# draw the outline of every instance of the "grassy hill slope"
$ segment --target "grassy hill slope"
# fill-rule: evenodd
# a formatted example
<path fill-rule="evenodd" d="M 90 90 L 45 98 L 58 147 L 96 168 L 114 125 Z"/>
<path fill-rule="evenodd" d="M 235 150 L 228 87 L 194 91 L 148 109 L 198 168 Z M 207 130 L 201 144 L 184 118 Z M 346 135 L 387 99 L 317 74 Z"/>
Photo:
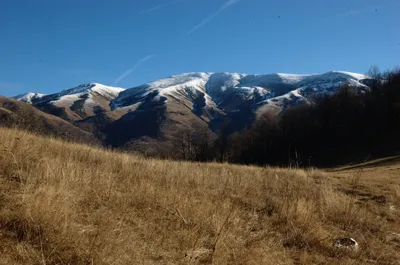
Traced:
<path fill-rule="evenodd" d="M 6 97 L 0 96 L 0 126 L 7 127 L 14 127 L 30 131 L 42 135 L 53 136 L 64 139 L 78 142 L 93 143 L 99 142 L 92 134 L 85 131 L 58 117 L 45 113 L 26 103 L 22 102 Z"/>
<path fill-rule="evenodd" d="M 157 160 L 34 136 L 22 131 L 0 128 L 0 264 L 275 264 L 397 264 L 400 259 L 400 230 L 400 190 L 398 184 L 391 182 L 380 183 L 385 189 L 384 200 L 360 200 L 357 193 L 360 187 L 368 185 L 356 171 L 351 177 L 313 170 L 307 170 L 249 167 L 224 164 L 203 164 Z M 357 253 L 334 249 L 333 244 L 334 238 L 342 236 L 354 237 L 359 243 L 361 250 Z"/>

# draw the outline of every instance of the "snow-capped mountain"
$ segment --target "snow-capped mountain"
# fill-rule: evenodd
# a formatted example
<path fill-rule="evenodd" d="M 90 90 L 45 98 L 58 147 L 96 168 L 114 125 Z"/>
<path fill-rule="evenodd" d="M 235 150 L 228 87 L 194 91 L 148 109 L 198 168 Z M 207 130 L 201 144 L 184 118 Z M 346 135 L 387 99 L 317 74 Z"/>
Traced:
<path fill-rule="evenodd" d="M 79 98 L 85 97 L 92 98 L 97 94 L 107 99 L 113 99 L 118 96 L 120 92 L 124 91 L 123 88 L 107 86 L 97 83 L 91 83 L 85 84 L 70 89 L 64 90 L 62 92 L 51 95 L 56 98 L 55 102 L 72 101 L 78 97 Z"/>
<path fill-rule="evenodd" d="M 47 95 L 40 94 L 34 93 L 29 93 L 25 95 L 28 99 L 30 97 L 32 103 L 45 102 L 50 102 L 55 105 L 71 105 L 75 102 L 84 99 L 86 104 L 93 104 L 96 96 L 99 96 L 110 101 L 118 96 L 120 92 L 125 90 L 122 88 L 107 86 L 97 83 L 88 83 L 90 84 L 85 84 L 69 89 L 63 90 L 58 93 Z M 19 100 L 24 100 L 18 97 L 14 97 Z"/>
<path fill-rule="evenodd" d="M 29 93 L 15 97 L 15 99 L 32 104 L 47 112 L 51 112 L 58 108 L 59 109 L 63 109 L 63 113 L 71 120 L 80 120 L 95 115 L 99 112 L 110 111 L 110 101 L 116 98 L 124 89 L 122 88 L 107 86 L 96 83 L 91 83 L 85 84 L 69 89 L 63 90 L 61 92 L 48 95 L 33 93 Z"/>
<path fill-rule="evenodd" d="M 14 97 L 14 99 L 27 103 L 32 104 L 32 101 L 36 101 L 41 99 L 42 97 L 46 96 L 45 94 L 37 93 L 27 92 L 29 93 L 22 94 Z"/>
<path fill-rule="evenodd" d="M 290 74 L 283 74 L 251 75 L 235 73 L 218 73 L 202 72 L 186 73 L 151 82 L 134 88 L 126 89 L 108 86 L 96 83 L 85 84 L 50 95 L 31 93 L 16 96 L 15 99 L 33 104 L 50 103 L 58 107 L 71 107 L 79 102 L 86 107 L 92 108 L 99 105 L 104 105 L 104 100 L 110 102 L 110 109 L 115 110 L 121 108 L 131 107 L 137 108 L 140 104 L 149 100 L 167 102 L 172 99 L 179 100 L 190 100 L 196 108 L 199 104 L 204 108 L 218 108 L 223 111 L 237 111 L 237 107 L 244 103 L 249 103 L 256 109 L 270 105 L 284 109 L 287 105 L 310 101 L 317 96 L 335 93 L 344 83 L 362 90 L 368 89 L 367 83 L 368 77 L 361 74 L 339 71 L 333 71 L 323 74 L 302 75 Z"/>
<path fill-rule="evenodd" d="M 227 124 L 231 132 L 239 131 L 252 124 L 258 116 L 266 111 L 271 111 L 278 114 L 293 106 L 300 104 L 310 104 L 318 97 L 335 93 L 341 87 L 346 84 L 354 88 L 361 93 L 368 89 L 368 77 L 360 74 L 338 71 L 334 71 L 322 74 L 303 75 L 289 74 L 280 74 L 252 75 L 236 73 L 221 73 L 201 72 L 187 73 L 173 76 L 128 89 L 117 88 L 94 83 L 86 84 L 49 95 L 45 95 L 30 93 L 15 98 L 32 104 L 43 111 L 59 116 L 83 129 L 96 134 L 108 145 L 129 147 L 138 140 L 145 139 L 147 144 L 150 138 L 156 141 L 156 150 L 160 145 L 160 141 L 171 144 L 174 138 L 182 137 L 182 131 L 207 129 L 211 134 L 216 133 L 222 124 Z"/>
<path fill-rule="evenodd" d="M 313 98 L 317 96 L 335 93 L 342 85 L 346 84 L 361 89 L 368 89 L 368 86 L 364 84 L 363 80 L 367 80 L 368 76 L 349 72 L 334 71 L 323 74 L 306 75 L 284 74 L 252 75 L 233 73 L 187 73 L 152 82 L 141 86 L 128 89 L 123 92 L 111 102 L 113 109 L 137 105 L 149 98 L 153 101 L 163 101 L 167 102 L 169 98 L 184 98 L 193 101 L 202 101 L 205 108 L 218 108 L 224 112 L 237 111 L 237 107 L 243 105 L 243 103 L 249 104 L 255 109 L 261 108 L 267 105 L 284 108 L 290 104 L 294 104 L 302 102 L 310 102 Z"/>

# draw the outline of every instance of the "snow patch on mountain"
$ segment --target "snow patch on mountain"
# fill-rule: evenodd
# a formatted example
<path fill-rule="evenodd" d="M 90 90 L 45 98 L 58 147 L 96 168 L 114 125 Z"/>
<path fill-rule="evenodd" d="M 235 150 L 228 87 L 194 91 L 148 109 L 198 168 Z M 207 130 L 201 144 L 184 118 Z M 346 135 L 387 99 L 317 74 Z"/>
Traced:
<path fill-rule="evenodd" d="M 29 93 L 22 94 L 14 97 L 14 99 L 30 104 L 32 104 L 32 101 L 37 100 L 47 95 L 39 93 L 37 93 L 27 92 Z"/>
<path fill-rule="evenodd" d="M 92 96 L 94 92 L 106 98 L 111 99 L 117 97 L 121 92 L 125 90 L 125 89 L 117 87 L 106 86 L 98 83 L 90 83 L 88 84 L 84 84 L 70 89 L 64 90 L 61 92 L 53 95 L 59 99 L 57 100 L 67 100 L 71 98 L 81 97 L 85 95 L 88 95 Z"/>
<path fill-rule="evenodd" d="M 223 72 L 222 73 L 202 72 L 186 73 L 151 82 L 138 87 L 128 89 L 121 93 L 116 99 L 112 101 L 113 108 L 119 108 L 124 107 L 144 101 L 150 96 L 153 101 L 164 99 L 166 105 L 170 97 L 176 98 L 183 97 L 194 100 L 193 95 L 204 95 L 206 102 L 206 107 L 213 108 L 217 107 L 224 111 L 229 110 L 234 111 L 236 108 L 235 104 L 252 104 L 255 108 L 259 108 L 265 105 L 272 105 L 279 106 L 283 110 L 289 105 L 313 101 L 313 97 L 332 94 L 345 84 L 362 89 L 369 89 L 361 80 L 370 78 L 365 75 L 342 71 L 331 71 L 331 72 L 320 74 L 286 74 L 282 73 L 261 75 L 263 74 L 253 75 Z"/>
<path fill-rule="evenodd" d="M 151 82 L 138 87 L 131 88 L 124 91 L 114 100 L 112 102 L 112 108 L 122 108 L 130 105 L 135 104 L 148 98 L 152 100 L 160 100 L 162 96 L 167 101 L 169 96 L 178 99 L 176 98 L 183 97 L 189 98 L 198 95 L 205 94 L 205 86 L 211 74 L 212 73 L 184 73 L 186 74 L 176 75 L 163 79 Z M 206 96 L 206 101 L 210 104 L 212 104 L 211 99 L 207 94 Z"/>
<path fill-rule="evenodd" d="M 369 89 L 362 81 L 370 78 L 369 77 L 361 74 L 341 71 L 333 71 L 324 74 L 304 75 L 300 78 L 298 78 L 296 86 L 297 88 L 283 95 L 267 99 L 258 103 L 258 108 L 257 110 L 258 114 L 262 113 L 270 108 L 275 109 L 280 109 L 280 113 L 284 111 L 289 107 L 301 104 L 311 104 L 318 98 L 328 95 L 332 95 L 337 92 L 345 83 L 351 87 L 356 88 L 358 92 L 363 93 Z"/>
<path fill-rule="evenodd" d="M 85 106 L 91 108 L 96 107 L 99 103 L 96 98 L 99 97 L 107 101 L 110 101 L 117 97 L 124 90 L 123 88 L 107 86 L 97 83 L 88 83 L 90 84 L 85 84 L 69 89 L 64 90 L 58 93 L 53 94 L 45 96 L 39 99 L 34 101 L 33 103 L 40 103 L 45 102 L 57 106 L 71 106 L 75 103 L 79 101 L 83 101 Z"/>
<path fill-rule="evenodd" d="M 197 82 L 202 81 L 200 80 L 206 81 L 208 80 L 211 74 L 212 73 L 193 72 L 191 73 L 186 73 L 179 75 L 174 75 L 170 77 L 148 83 L 149 88 L 164 89 L 168 89 L 172 87 L 178 87 L 187 85 L 188 83 Z"/>
<path fill-rule="evenodd" d="M 350 76 L 357 80 L 368 79 L 371 77 L 361 74 L 355 73 L 343 71 L 333 71 L 334 73 L 343 74 L 347 76 Z"/>

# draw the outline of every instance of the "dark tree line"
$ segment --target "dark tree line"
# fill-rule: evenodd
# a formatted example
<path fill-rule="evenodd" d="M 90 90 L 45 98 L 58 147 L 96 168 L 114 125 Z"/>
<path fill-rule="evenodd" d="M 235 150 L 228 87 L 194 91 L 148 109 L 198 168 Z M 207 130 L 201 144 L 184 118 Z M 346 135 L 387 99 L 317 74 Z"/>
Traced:
<path fill-rule="evenodd" d="M 233 141 L 233 154 L 230 158 L 232 162 L 258 164 L 310 166 L 329 166 L 351 162 L 357 162 L 385 155 L 396 154 L 400 151 L 400 75 L 399 69 L 381 74 L 376 68 L 372 68 L 369 74 L 372 78 L 369 82 L 370 90 L 364 93 L 360 93 L 346 84 L 334 95 L 321 98 L 314 105 L 294 107 L 278 117 L 267 114 L 263 117 L 249 130 L 237 136 Z"/>

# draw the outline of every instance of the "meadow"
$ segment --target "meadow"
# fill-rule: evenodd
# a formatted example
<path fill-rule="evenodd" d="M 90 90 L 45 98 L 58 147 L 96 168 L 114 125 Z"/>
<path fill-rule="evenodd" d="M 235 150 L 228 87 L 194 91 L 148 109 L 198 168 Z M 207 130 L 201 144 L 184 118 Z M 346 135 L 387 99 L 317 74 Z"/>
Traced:
<path fill-rule="evenodd" d="M 396 172 L 392 170 L 393 178 L 385 178 L 380 170 L 371 175 L 362 169 L 328 170 L 245 166 L 213 163 L 199 163 L 159 160 L 35 135 L 21 130 L 0 128 L 0 264 L 255 264 L 341 264 L 400 264 L 400 184 Z M 332 244 L 337 237 L 352 237 L 358 241 L 361 249 L 357 252 L 335 248 Z"/>

